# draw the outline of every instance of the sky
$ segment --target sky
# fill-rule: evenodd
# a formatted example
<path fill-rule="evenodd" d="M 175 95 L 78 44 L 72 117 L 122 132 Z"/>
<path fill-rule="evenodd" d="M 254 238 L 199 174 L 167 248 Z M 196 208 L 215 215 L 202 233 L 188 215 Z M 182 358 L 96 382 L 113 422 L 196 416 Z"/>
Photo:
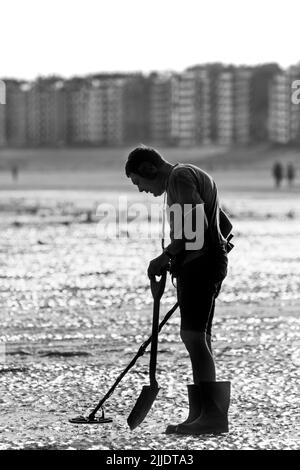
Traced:
<path fill-rule="evenodd" d="M 38 76 L 54 74 L 68 77 L 106 71 L 151 71 L 182 70 L 194 64 L 219 61 L 225 63 L 254 65 L 258 63 L 277 62 L 284 67 L 300 62 L 300 43 L 299 38 L 300 0 L 83 0 L 0 0 L 0 77 L 10 77 L 32 79 Z"/>

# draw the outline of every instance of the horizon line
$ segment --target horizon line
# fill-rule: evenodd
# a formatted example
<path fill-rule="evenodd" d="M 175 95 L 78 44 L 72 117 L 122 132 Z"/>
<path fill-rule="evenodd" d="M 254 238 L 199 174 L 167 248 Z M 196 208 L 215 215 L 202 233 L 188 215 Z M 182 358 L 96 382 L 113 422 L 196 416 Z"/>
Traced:
<path fill-rule="evenodd" d="M 122 70 L 118 69 L 112 70 L 104 70 L 92 72 L 80 73 L 76 73 L 68 75 L 63 75 L 56 72 L 50 72 L 46 74 L 35 75 L 34 77 L 28 78 L 17 76 L 1 76 L 0 79 L 5 80 L 34 81 L 40 78 L 44 78 L 57 77 L 66 80 L 76 78 L 84 78 L 96 75 L 126 75 L 135 74 L 150 75 L 156 73 L 162 74 L 173 73 L 181 73 L 195 67 L 204 67 L 210 65 L 222 65 L 225 67 L 243 67 L 251 69 L 268 65 L 277 65 L 281 71 L 286 71 L 292 67 L 300 67 L 300 59 L 298 62 L 284 67 L 278 62 L 274 61 L 266 62 L 258 62 L 254 64 L 227 62 L 216 61 L 197 63 L 186 67 L 180 70 L 176 69 L 152 69 L 146 70 L 136 69 Z"/>

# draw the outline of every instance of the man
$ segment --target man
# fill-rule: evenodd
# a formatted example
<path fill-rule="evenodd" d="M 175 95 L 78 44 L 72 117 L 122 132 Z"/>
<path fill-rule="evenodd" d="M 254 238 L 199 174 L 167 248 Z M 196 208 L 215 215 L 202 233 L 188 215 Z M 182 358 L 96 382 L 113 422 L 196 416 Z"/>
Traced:
<path fill-rule="evenodd" d="M 287 169 L 286 174 L 289 186 L 290 187 L 292 187 L 296 174 L 295 168 L 293 164 L 291 163 L 290 162 L 287 166 Z"/>
<path fill-rule="evenodd" d="M 219 433 L 228 431 L 228 422 L 227 415 L 230 398 L 230 382 L 216 382 L 215 366 L 211 346 L 211 328 L 214 311 L 214 303 L 227 272 L 227 262 L 226 241 L 222 235 L 219 224 L 219 204 L 216 184 L 208 174 L 196 166 L 188 164 L 170 164 L 154 148 L 138 147 L 129 154 L 125 169 L 126 174 L 141 192 L 152 193 L 156 198 L 166 192 L 168 209 L 181 207 L 182 220 L 169 219 L 171 242 L 158 257 L 151 261 L 148 268 L 149 279 L 156 275 L 160 275 L 170 264 L 177 279 L 177 294 L 181 317 L 180 335 L 190 357 L 193 373 L 194 385 L 188 385 L 189 411 L 188 419 L 180 424 L 167 426 L 166 434 L 194 434 Z M 200 244 L 188 242 L 186 226 L 191 214 L 193 227 L 199 232 L 204 231 L 204 236 Z M 197 215 L 199 207 L 204 208 L 203 217 L 197 227 Z"/>
<path fill-rule="evenodd" d="M 283 168 L 281 163 L 279 162 L 275 162 L 272 169 L 273 175 L 275 181 L 275 185 L 278 189 L 280 187 L 283 177 Z"/>

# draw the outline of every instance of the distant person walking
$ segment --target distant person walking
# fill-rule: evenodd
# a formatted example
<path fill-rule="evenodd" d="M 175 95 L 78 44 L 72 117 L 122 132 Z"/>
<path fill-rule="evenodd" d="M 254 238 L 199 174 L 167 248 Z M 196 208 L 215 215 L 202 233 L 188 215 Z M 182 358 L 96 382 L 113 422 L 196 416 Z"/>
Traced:
<path fill-rule="evenodd" d="M 273 166 L 273 176 L 275 181 L 275 185 L 278 189 L 280 187 L 283 177 L 283 168 L 281 163 L 279 162 L 275 162 L 275 163 Z"/>
<path fill-rule="evenodd" d="M 18 181 L 19 171 L 19 169 L 17 165 L 13 165 L 15 166 L 12 166 L 11 170 L 12 180 L 16 182 Z"/>
<path fill-rule="evenodd" d="M 296 174 L 295 168 L 293 164 L 291 163 L 290 162 L 287 166 L 286 175 L 288 182 L 289 187 L 292 187 Z"/>

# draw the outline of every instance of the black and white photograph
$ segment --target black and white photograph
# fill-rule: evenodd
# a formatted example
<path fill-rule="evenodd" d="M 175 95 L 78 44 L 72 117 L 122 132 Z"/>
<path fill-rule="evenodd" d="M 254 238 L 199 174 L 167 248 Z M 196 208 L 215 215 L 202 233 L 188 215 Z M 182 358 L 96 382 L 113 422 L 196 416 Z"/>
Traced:
<path fill-rule="evenodd" d="M 300 450 L 299 376 L 300 356 L 300 61 L 299 32 L 300 4 L 298 0 L 126 0 L 14 0 L 1 2 L 0 57 L 0 451 L 96 451 L 101 465 L 131 468 L 200 465 L 202 451 L 275 451 Z"/>

